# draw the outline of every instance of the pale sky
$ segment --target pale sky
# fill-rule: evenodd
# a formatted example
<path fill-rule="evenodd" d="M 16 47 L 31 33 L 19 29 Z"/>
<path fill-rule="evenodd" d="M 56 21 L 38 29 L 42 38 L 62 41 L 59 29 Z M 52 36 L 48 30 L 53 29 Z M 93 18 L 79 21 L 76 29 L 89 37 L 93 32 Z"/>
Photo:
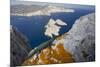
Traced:
<path fill-rule="evenodd" d="M 91 5 L 95 5 L 95 0 L 11 0 L 11 2 L 14 1 L 32 1 L 45 2 L 50 2 L 61 3 L 65 3 L 78 4 Z"/>

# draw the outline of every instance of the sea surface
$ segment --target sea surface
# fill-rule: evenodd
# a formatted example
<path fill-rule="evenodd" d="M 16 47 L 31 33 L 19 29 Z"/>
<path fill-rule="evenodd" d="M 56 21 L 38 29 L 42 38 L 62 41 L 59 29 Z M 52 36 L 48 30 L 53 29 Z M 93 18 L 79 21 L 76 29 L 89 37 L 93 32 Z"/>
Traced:
<path fill-rule="evenodd" d="M 68 13 L 64 12 L 66 13 L 62 12 L 56 13 L 52 13 L 51 16 L 45 16 L 47 15 L 39 16 L 34 16 L 30 17 L 24 16 L 11 16 L 10 21 L 11 19 L 11 25 L 12 25 L 18 29 L 21 33 L 27 37 L 32 48 L 33 48 L 39 45 L 44 42 L 49 40 L 50 38 L 49 37 L 44 35 L 45 29 L 45 27 L 44 27 L 48 22 L 50 18 L 55 19 L 53 20 L 59 19 L 67 23 L 67 26 L 63 26 L 60 31 L 60 35 L 65 33 L 69 31 L 72 27 L 76 19 L 77 19 L 82 16 L 95 12 L 95 7 L 94 6 L 90 6 L 87 8 L 88 7 L 82 8 L 72 8 L 76 11 L 73 13 Z"/>

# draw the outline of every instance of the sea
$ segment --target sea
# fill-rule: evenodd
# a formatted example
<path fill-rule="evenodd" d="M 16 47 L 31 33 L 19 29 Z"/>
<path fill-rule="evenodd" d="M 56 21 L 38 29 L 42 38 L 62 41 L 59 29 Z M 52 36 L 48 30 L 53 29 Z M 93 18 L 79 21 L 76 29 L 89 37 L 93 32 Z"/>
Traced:
<path fill-rule="evenodd" d="M 73 8 L 75 12 L 71 13 L 63 12 L 56 13 L 52 13 L 51 16 L 41 15 L 43 16 L 33 16 L 29 17 L 25 16 L 10 16 L 10 24 L 15 27 L 26 37 L 27 37 L 27 38 L 29 41 L 30 46 L 33 48 L 39 45 L 44 42 L 50 40 L 48 39 L 52 39 L 51 38 L 45 35 L 44 36 L 45 29 L 44 25 L 45 26 L 48 22 L 50 19 L 55 19 L 53 20 L 59 19 L 67 23 L 67 26 L 63 26 L 60 30 L 59 32 L 60 34 L 61 35 L 68 32 L 72 27 L 76 20 L 80 18 L 80 17 L 91 13 L 95 13 L 95 6 L 86 6 L 82 8 L 79 6 L 80 7 L 76 6 L 78 7 L 72 7 L 72 10 Z"/>

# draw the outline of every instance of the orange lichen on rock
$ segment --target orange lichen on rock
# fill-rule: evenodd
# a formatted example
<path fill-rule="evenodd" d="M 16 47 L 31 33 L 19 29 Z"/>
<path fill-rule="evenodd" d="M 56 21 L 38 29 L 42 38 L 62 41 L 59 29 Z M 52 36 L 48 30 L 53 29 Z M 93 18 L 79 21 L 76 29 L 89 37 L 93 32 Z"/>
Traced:
<path fill-rule="evenodd" d="M 21 65 L 27 66 L 25 65 L 35 65 L 36 63 L 36 61 L 32 58 L 29 59 L 24 61 L 25 62 Z"/>
<path fill-rule="evenodd" d="M 56 45 L 54 50 L 56 51 L 58 58 L 56 58 L 60 61 L 62 62 L 60 63 L 64 63 L 73 62 L 74 61 L 71 54 L 69 52 L 65 51 L 65 50 L 62 44 L 57 44 L 59 45 Z"/>
<path fill-rule="evenodd" d="M 50 64 L 51 62 L 50 63 L 51 53 L 51 49 L 49 48 L 45 48 L 47 49 L 42 50 L 40 54 L 38 55 L 39 59 L 38 64 Z"/>
<path fill-rule="evenodd" d="M 63 44 L 56 44 L 58 45 L 54 45 L 50 47 L 48 47 L 42 50 L 41 51 L 38 55 L 36 59 L 32 59 L 32 58 L 25 61 L 24 64 L 29 64 L 27 65 L 31 64 L 29 65 L 40 64 L 50 64 L 63 63 L 69 63 L 74 62 L 74 60 L 71 54 L 64 49 Z"/>

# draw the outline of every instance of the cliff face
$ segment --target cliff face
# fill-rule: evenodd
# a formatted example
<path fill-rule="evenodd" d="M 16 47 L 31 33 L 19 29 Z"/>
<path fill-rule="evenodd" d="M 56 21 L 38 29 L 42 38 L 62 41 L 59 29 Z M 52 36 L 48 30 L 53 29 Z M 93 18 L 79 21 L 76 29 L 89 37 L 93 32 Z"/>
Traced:
<path fill-rule="evenodd" d="M 10 32 L 10 36 L 11 44 L 10 42 L 11 47 L 10 45 L 11 51 L 10 49 L 11 54 L 10 52 L 11 56 L 10 58 L 11 60 L 11 66 L 16 66 L 21 65 L 23 61 L 24 61 L 28 54 L 31 49 L 29 46 L 28 41 L 25 37 L 25 36 L 22 35 L 16 28 L 12 27 L 11 26 Z"/>
<path fill-rule="evenodd" d="M 95 60 L 95 14 L 93 13 L 91 14 L 89 14 L 85 16 L 83 16 L 76 20 L 75 23 L 69 32 L 63 35 L 63 36 L 60 40 L 56 40 L 53 42 L 57 43 L 62 42 L 64 45 L 65 50 L 69 51 L 73 56 L 76 62 L 93 61 Z"/>

